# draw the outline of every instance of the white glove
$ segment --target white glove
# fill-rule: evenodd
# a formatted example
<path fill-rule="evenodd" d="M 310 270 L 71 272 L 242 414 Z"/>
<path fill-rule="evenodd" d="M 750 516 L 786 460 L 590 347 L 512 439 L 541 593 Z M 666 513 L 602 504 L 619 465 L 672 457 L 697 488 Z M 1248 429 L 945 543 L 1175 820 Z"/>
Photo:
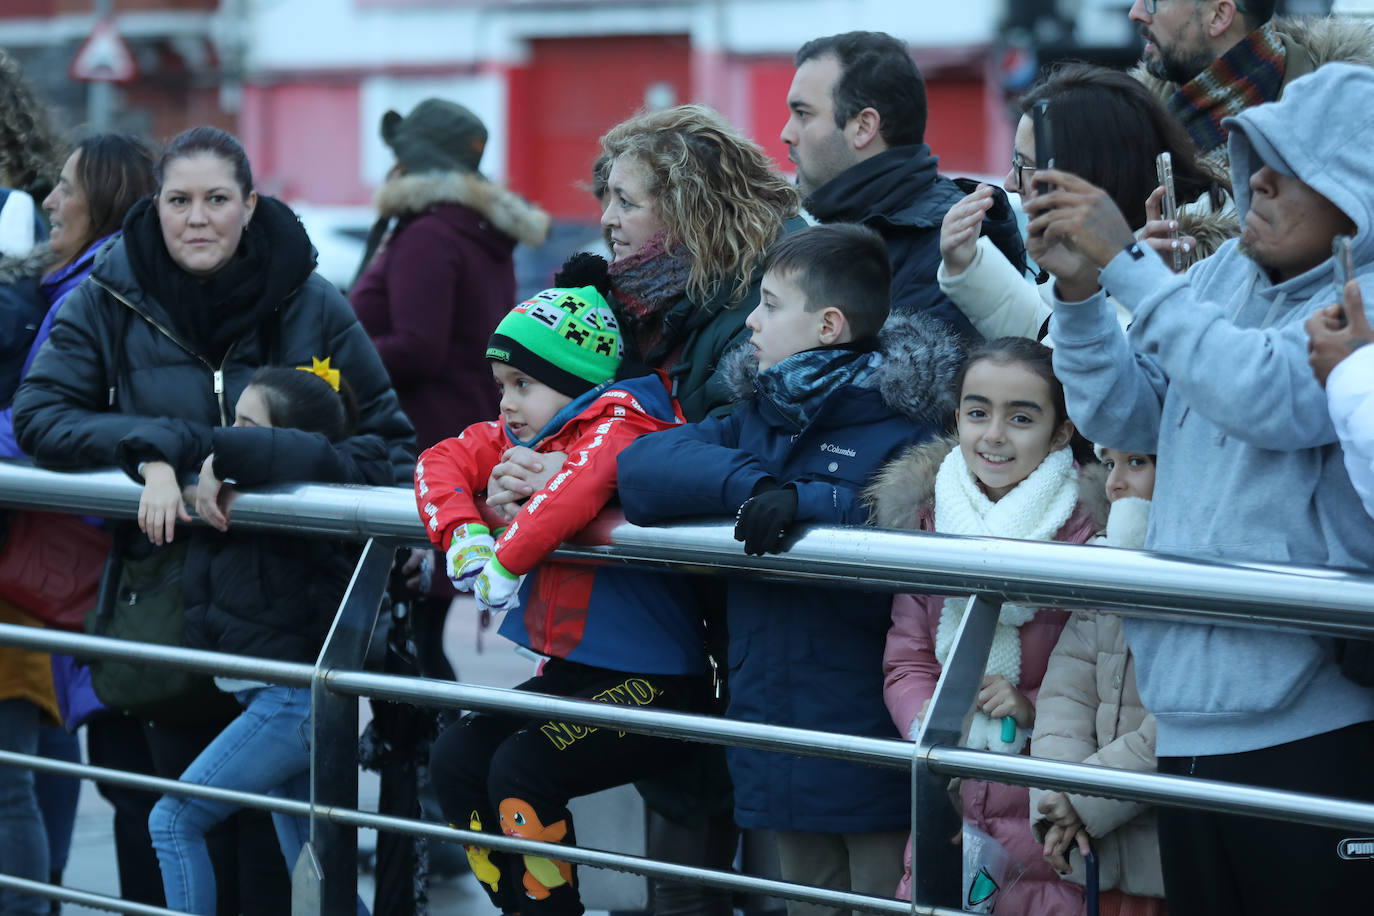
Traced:
<path fill-rule="evenodd" d="M 525 577 L 515 575 L 507 571 L 496 558 L 492 556 L 475 580 L 474 591 L 478 608 L 482 610 L 497 611 L 511 610 L 519 605 L 519 591 Z"/>
<path fill-rule="evenodd" d="M 447 573 L 455 588 L 461 592 L 471 591 L 475 580 L 484 567 L 494 556 L 494 541 L 485 525 L 473 523 L 460 526 L 454 531 L 446 556 Z"/>

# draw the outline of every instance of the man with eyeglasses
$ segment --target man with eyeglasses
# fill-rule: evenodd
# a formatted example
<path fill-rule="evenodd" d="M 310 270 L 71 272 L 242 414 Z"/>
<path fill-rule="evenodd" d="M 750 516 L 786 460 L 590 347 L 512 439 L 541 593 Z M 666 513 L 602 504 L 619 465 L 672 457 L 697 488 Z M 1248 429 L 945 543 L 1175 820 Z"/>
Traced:
<path fill-rule="evenodd" d="M 1324 63 L 1340 60 L 1374 65 L 1374 30 L 1362 23 L 1337 18 L 1273 19 L 1276 0 L 1134 0 L 1128 14 L 1145 43 L 1141 61 L 1133 74 L 1155 92 L 1187 130 L 1207 160 L 1225 172 L 1227 131 L 1222 121 L 1250 106 L 1277 100 L 1287 85 Z"/>
<path fill-rule="evenodd" d="M 795 54 L 796 74 L 786 97 L 790 114 L 779 136 L 789 149 L 788 158 L 795 165 L 798 187 L 808 212 L 821 223 L 856 222 L 876 230 L 884 239 L 893 270 L 891 316 L 921 313 L 941 321 L 970 342 L 980 339 L 970 322 L 940 289 L 935 276 L 941 260 L 939 246 L 940 226 L 946 212 L 970 190 L 939 174 L 938 159 L 924 141 L 928 110 L 924 81 L 905 43 L 883 32 L 857 31 L 810 40 Z M 1000 192 L 981 229 L 1015 266 L 1025 267 L 1024 245 L 1013 213 Z"/>

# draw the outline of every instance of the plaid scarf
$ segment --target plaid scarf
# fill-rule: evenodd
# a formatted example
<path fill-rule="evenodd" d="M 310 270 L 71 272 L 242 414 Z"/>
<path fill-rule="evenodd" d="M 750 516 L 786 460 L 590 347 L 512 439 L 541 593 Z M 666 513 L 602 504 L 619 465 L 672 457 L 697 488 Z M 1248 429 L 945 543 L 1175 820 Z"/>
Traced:
<path fill-rule="evenodd" d="M 1282 41 L 1270 24 L 1265 24 L 1234 46 L 1191 81 L 1178 89 L 1168 101 L 1168 109 L 1182 123 L 1203 154 L 1224 145 L 1229 134 L 1221 125 L 1222 120 L 1252 106 L 1276 100 L 1282 88 L 1286 65 L 1286 53 Z"/>
<path fill-rule="evenodd" d="M 663 336 L 663 317 L 685 294 L 692 267 L 690 256 L 683 245 L 667 251 L 665 234 L 661 232 L 654 235 L 639 252 L 611 263 L 609 269 L 614 295 L 621 307 L 622 327 L 628 331 L 637 349 L 635 356 L 641 360 L 652 352 Z"/>
<path fill-rule="evenodd" d="M 798 429 L 805 428 L 815 416 L 821 405 L 834 390 L 847 385 L 861 386 L 882 364 L 884 358 L 873 348 L 876 342 L 868 340 L 801 351 L 758 373 L 755 382 L 756 391 L 767 399 Z"/>

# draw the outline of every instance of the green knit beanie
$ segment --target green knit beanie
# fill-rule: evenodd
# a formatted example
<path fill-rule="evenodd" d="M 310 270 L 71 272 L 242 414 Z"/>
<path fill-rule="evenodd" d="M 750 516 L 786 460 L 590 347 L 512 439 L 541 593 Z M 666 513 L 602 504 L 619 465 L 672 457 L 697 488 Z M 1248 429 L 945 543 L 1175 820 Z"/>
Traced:
<path fill-rule="evenodd" d="M 501 320 L 490 339 L 486 358 L 509 364 L 534 379 L 570 397 L 575 397 L 614 377 L 625 354 L 620 330 L 613 312 L 603 296 L 593 286 L 576 288 L 555 288 L 544 290 L 517 306 Z"/>

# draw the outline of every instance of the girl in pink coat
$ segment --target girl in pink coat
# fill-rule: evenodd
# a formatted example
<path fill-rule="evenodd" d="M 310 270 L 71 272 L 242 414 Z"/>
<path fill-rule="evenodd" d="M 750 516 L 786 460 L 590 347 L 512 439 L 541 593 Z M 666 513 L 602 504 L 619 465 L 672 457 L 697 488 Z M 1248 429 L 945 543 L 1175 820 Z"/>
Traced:
<path fill-rule="evenodd" d="M 958 440 L 916 448 L 888 467 L 870 490 L 874 523 L 882 527 L 915 528 L 953 534 L 1084 543 L 1100 529 L 1106 506 L 1100 466 L 1089 475 L 1080 474 L 1071 442 L 1077 438 L 1065 409 L 1063 389 L 1052 373 L 1051 350 L 1027 338 L 1000 338 L 974 351 L 958 381 Z M 1069 616 L 1063 611 L 1006 604 L 1001 611 L 966 745 L 1013 754 L 1025 753 L 1035 720 L 1035 702 L 1049 657 Z M 964 821 L 994 837 L 1025 871 L 998 899 L 996 913 L 1042 916 L 1077 914 L 1083 910 L 1083 889 L 1063 881 L 1043 859 L 1042 848 L 1029 829 L 1029 797 L 1027 788 L 965 779 L 960 790 Z M 895 598 L 884 660 L 886 703 L 899 730 L 914 738 L 933 693 L 968 599 L 962 597 L 902 595 Z M 906 900 L 911 894 L 909 856 L 907 873 L 896 893 Z M 1092 454 L 1079 438 L 1084 463 Z"/>

